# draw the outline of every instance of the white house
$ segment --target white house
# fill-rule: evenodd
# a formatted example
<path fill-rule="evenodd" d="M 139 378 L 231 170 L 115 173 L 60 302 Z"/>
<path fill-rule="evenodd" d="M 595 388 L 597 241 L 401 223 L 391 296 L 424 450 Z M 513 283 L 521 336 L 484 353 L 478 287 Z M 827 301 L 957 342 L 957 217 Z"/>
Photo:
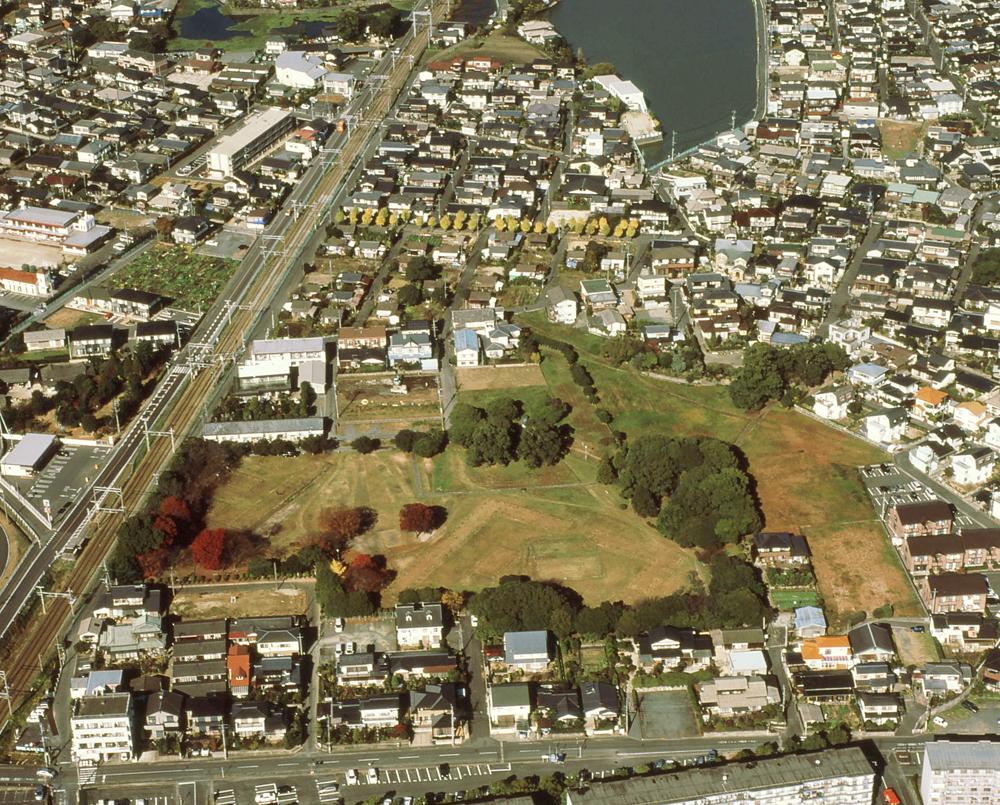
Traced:
<path fill-rule="evenodd" d="M 71 747 L 72 759 L 77 762 L 100 762 L 112 759 L 132 760 L 134 744 L 133 727 L 134 714 L 131 694 L 126 692 L 87 697 L 81 700 L 76 713 L 71 719 L 72 742 Z"/>
<path fill-rule="evenodd" d="M 478 335 L 475 331 L 468 329 L 461 329 L 454 332 L 454 343 L 457 368 L 480 366 L 480 343 Z"/>
<path fill-rule="evenodd" d="M 513 729 L 521 727 L 527 727 L 531 712 L 531 691 L 529 685 L 525 683 L 493 684 L 489 689 L 489 712 L 491 724 L 495 727 Z"/>
<path fill-rule="evenodd" d="M 904 436 L 908 426 L 908 414 L 904 408 L 888 408 L 876 412 L 864 418 L 865 435 L 869 440 L 882 444 L 897 444 Z"/>
<path fill-rule="evenodd" d="M 419 603 L 397 604 L 395 608 L 395 622 L 397 642 L 401 649 L 412 648 L 435 648 L 440 646 L 443 640 L 444 626 L 443 606 L 439 603 Z"/>
<path fill-rule="evenodd" d="M 275 58 L 275 76 L 278 83 L 284 86 L 302 89 L 313 89 L 322 81 L 327 71 L 320 56 L 302 51 L 296 51 L 289 50 L 281 53 Z"/>
<path fill-rule="evenodd" d="M 551 321 L 571 326 L 575 324 L 578 313 L 578 304 L 574 294 L 561 286 L 556 285 L 547 292 L 548 300 L 548 316 Z"/>
<path fill-rule="evenodd" d="M 980 486 L 986 483 L 992 476 L 996 460 L 993 450 L 985 446 L 974 446 L 956 454 L 952 459 L 953 480 L 958 484 L 964 486 Z"/>
<path fill-rule="evenodd" d="M 835 387 L 826 387 L 815 394 L 813 410 L 816 415 L 829 420 L 840 420 L 846 418 L 848 414 L 848 407 L 854 397 L 853 389 L 849 386 L 839 386 Z"/>

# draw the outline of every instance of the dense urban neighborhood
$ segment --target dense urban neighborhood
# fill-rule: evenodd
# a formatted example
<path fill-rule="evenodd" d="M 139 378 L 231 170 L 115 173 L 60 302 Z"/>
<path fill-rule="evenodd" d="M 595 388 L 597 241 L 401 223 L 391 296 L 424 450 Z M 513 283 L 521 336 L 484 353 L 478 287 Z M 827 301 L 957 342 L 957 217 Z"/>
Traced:
<path fill-rule="evenodd" d="M 980 805 L 1000 802 L 1000 73 L 999 0 L 750 0 L 755 71 L 749 119 L 735 111 L 703 143 L 677 148 L 679 128 L 653 89 L 683 79 L 656 71 L 634 76 L 578 47 L 557 21 L 574 0 L 240 0 L 18 1 L 4 5 L 0 57 L 0 802 L 102 805 L 432 805 L 452 802 L 697 804 Z"/>

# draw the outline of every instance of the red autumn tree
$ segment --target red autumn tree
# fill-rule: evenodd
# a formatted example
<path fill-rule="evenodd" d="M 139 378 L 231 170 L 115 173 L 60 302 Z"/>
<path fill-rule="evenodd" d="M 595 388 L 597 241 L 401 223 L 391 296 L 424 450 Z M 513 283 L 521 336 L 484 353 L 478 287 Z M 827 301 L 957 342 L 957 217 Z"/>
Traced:
<path fill-rule="evenodd" d="M 319 514 L 319 524 L 322 534 L 319 540 L 328 551 L 343 546 L 361 533 L 364 527 L 364 510 L 359 507 L 329 507 L 321 510 Z"/>
<path fill-rule="evenodd" d="M 377 592 L 384 588 L 392 579 L 394 574 L 385 565 L 384 558 L 359 553 L 353 555 L 350 560 L 345 575 L 345 584 L 351 591 Z"/>
<path fill-rule="evenodd" d="M 136 557 L 144 579 L 155 579 L 160 577 L 163 573 L 165 568 L 168 551 L 166 547 L 160 547 L 146 553 L 140 554 Z"/>
<path fill-rule="evenodd" d="M 227 535 L 225 529 L 203 529 L 195 538 L 191 545 L 193 557 L 196 563 L 210 570 L 217 570 L 223 567 L 226 559 Z"/>
<path fill-rule="evenodd" d="M 435 508 L 421 503 L 410 503 L 404 505 L 399 511 L 399 526 L 402 531 L 419 533 L 433 530 L 436 526 L 438 521 L 438 515 Z"/>
<path fill-rule="evenodd" d="M 173 545 L 178 533 L 178 527 L 176 521 L 170 516 L 159 514 L 154 519 L 151 527 L 162 535 L 161 547 L 169 547 Z"/>
<path fill-rule="evenodd" d="M 169 495 L 162 499 L 159 509 L 161 515 L 170 517 L 176 520 L 181 520 L 186 521 L 191 519 L 191 513 L 188 504 L 183 499 L 173 495 Z"/>

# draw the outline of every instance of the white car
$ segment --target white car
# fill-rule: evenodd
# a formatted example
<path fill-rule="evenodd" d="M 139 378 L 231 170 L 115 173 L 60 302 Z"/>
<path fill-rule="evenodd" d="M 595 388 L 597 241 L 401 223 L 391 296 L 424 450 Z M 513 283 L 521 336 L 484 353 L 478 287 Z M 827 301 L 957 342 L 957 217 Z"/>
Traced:
<path fill-rule="evenodd" d="M 344 651 L 344 644 L 339 642 L 335 645 L 335 653 L 338 657 L 342 655 Z"/>
<path fill-rule="evenodd" d="M 335 632 L 339 634 L 344 631 L 344 622 L 343 618 L 335 618 L 334 626 Z"/>
<path fill-rule="evenodd" d="M 348 655 L 354 655 L 356 648 L 356 644 L 352 641 L 350 641 L 345 644 L 344 653 Z"/>
<path fill-rule="evenodd" d="M 474 615 L 470 615 L 470 623 L 473 628 L 474 628 L 478 627 L 479 621 L 477 616 L 473 614 Z"/>
<path fill-rule="evenodd" d="M 375 767 L 371 767 L 367 769 L 367 783 L 373 785 L 379 783 L 378 771 Z"/>
<path fill-rule="evenodd" d="M 943 718 L 944 717 L 938 716 L 933 717 L 933 723 L 938 726 L 944 728 L 948 727 L 948 721 Z"/>
<path fill-rule="evenodd" d="M 185 165 L 180 167 L 177 171 L 178 175 L 182 176 L 186 176 L 192 173 L 193 169 L 191 165 Z"/>
<path fill-rule="evenodd" d="M 358 783 L 358 775 L 355 769 L 352 768 L 347 770 L 346 775 L 346 783 L 349 785 L 354 785 Z"/>

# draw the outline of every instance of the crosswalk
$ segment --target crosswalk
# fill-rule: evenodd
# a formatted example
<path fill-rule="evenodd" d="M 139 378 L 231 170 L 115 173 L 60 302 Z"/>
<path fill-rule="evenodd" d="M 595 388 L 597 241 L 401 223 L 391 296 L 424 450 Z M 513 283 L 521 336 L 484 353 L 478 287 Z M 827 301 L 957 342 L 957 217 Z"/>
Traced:
<path fill-rule="evenodd" d="M 214 796 L 216 805 L 236 805 L 236 800 L 235 791 L 232 789 L 221 789 L 214 792 Z"/>

